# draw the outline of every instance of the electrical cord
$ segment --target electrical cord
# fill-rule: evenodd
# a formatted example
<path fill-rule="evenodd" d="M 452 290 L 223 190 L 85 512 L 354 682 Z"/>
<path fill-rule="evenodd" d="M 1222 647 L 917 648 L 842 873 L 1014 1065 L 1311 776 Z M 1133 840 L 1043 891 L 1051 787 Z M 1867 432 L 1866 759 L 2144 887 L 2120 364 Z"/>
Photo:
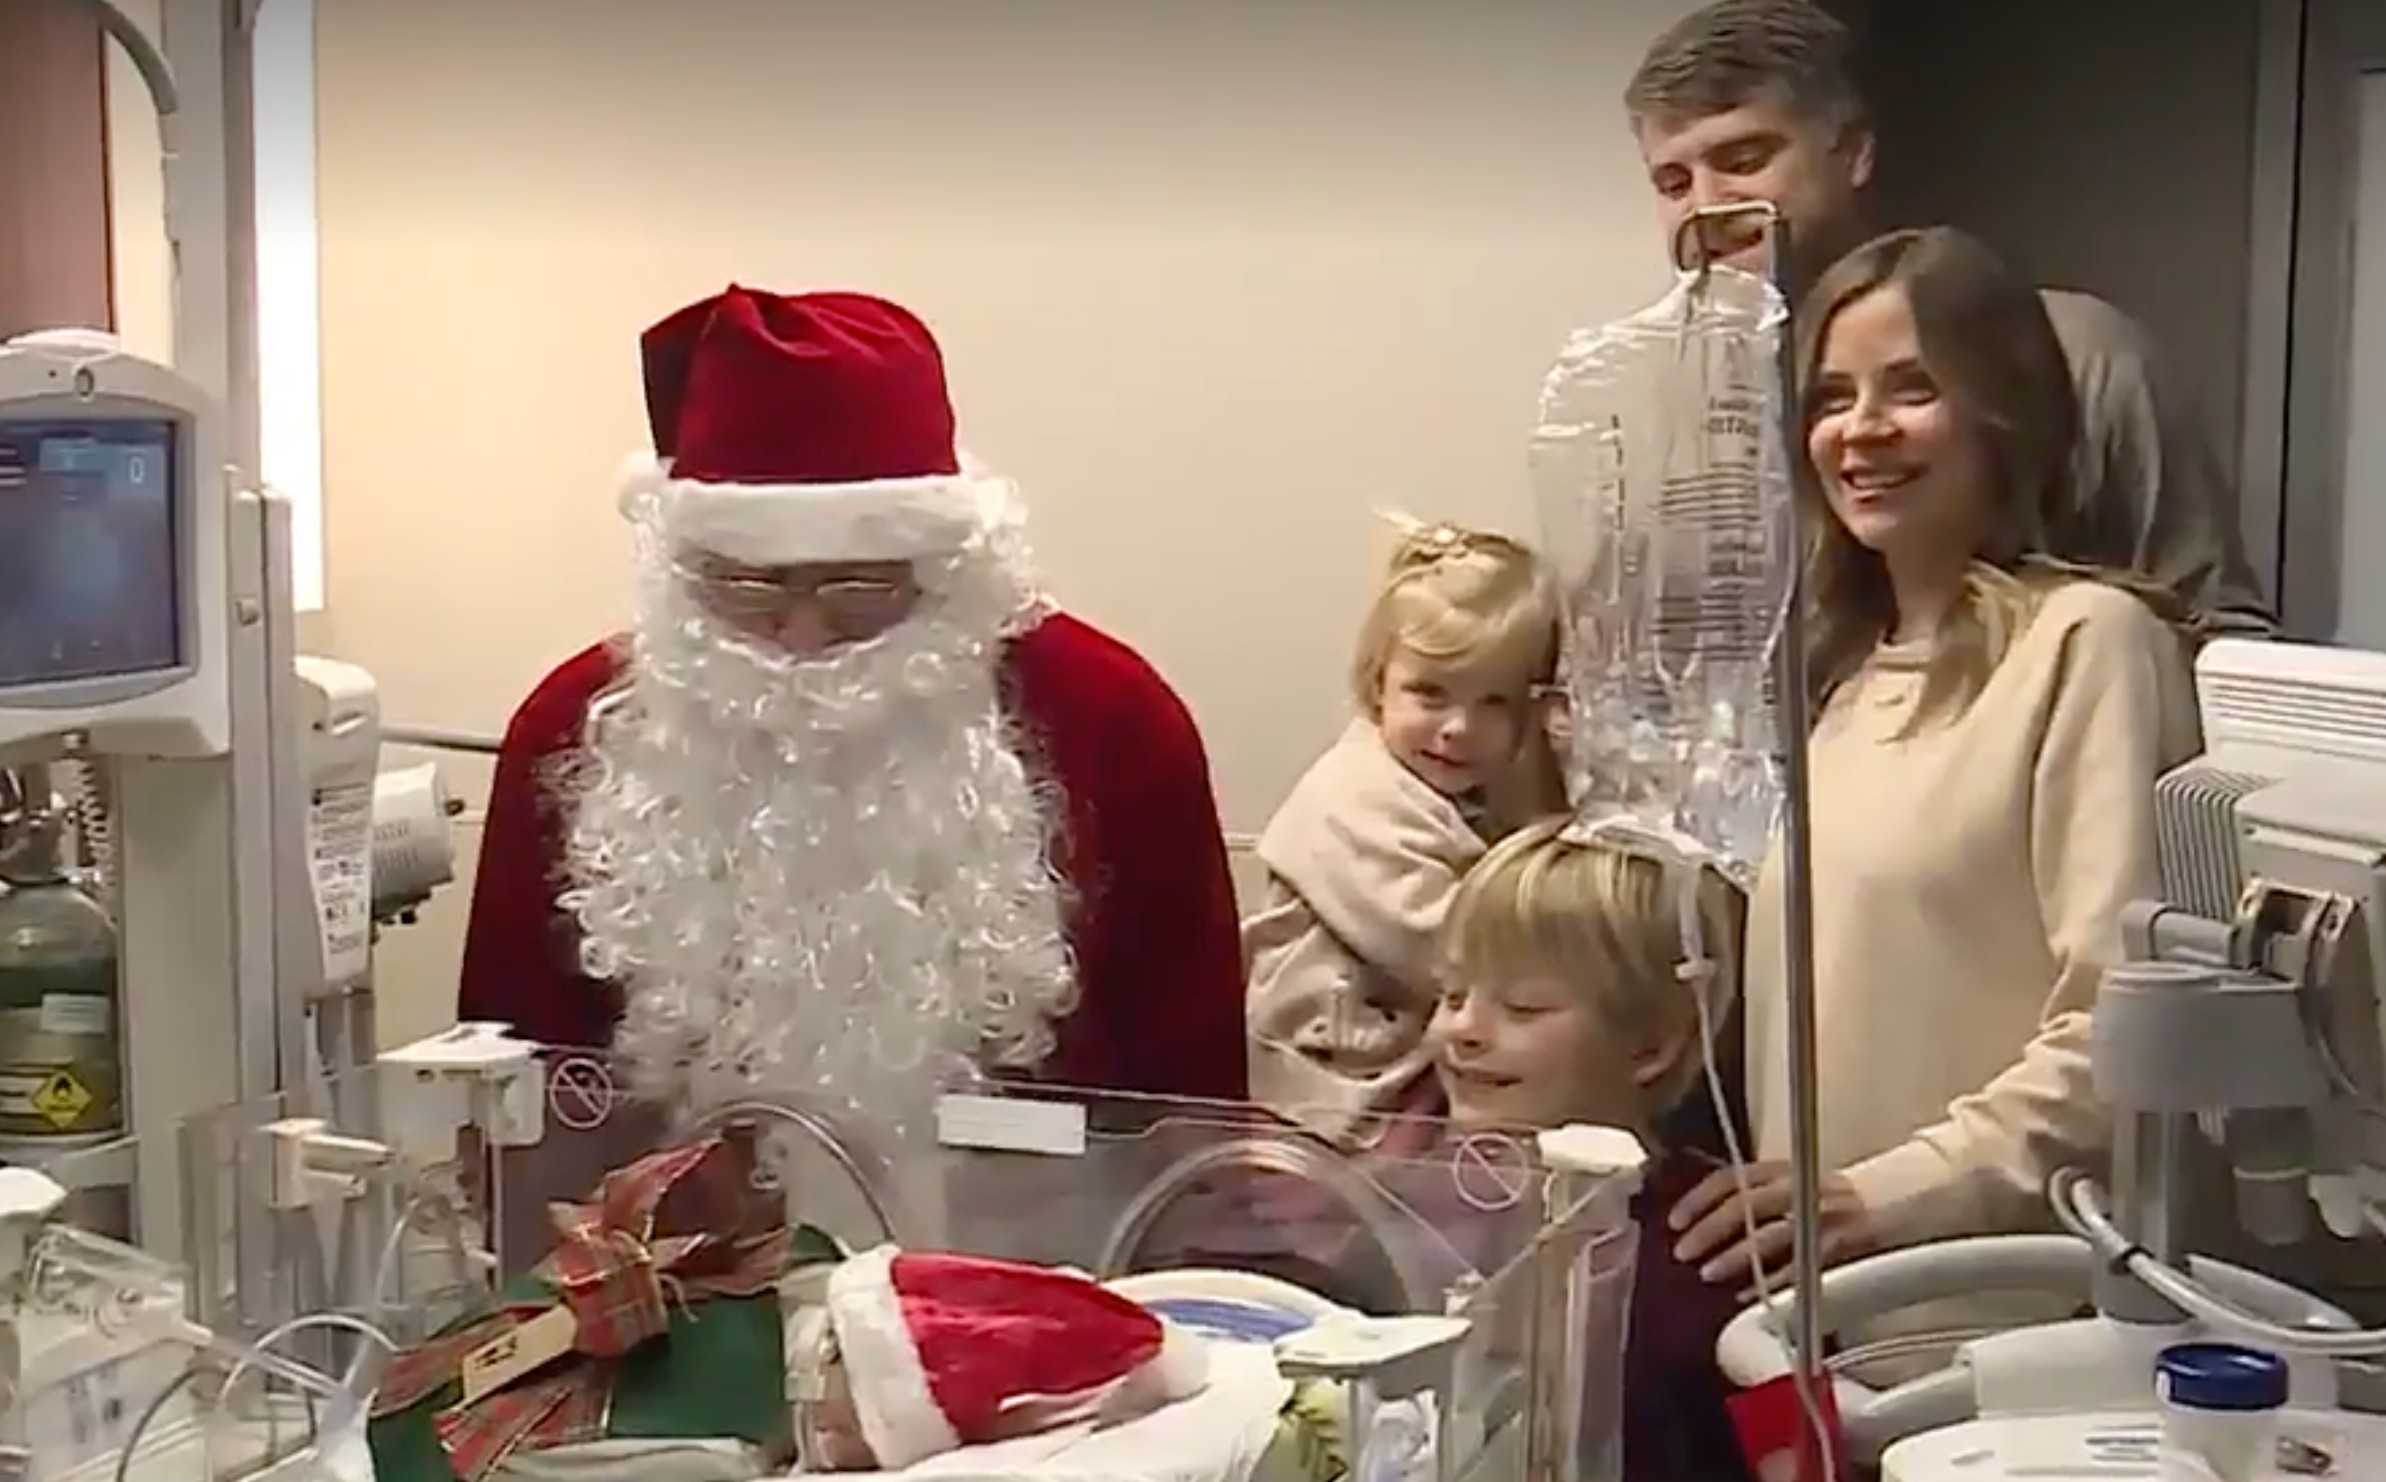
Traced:
<path fill-rule="evenodd" d="M 127 1482 L 132 1463 L 138 1452 L 141 1440 L 150 1426 L 176 1394 L 189 1385 L 201 1372 L 201 1365 L 195 1361 L 188 1365 L 151 1400 L 134 1423 L 119 1454 L 113 1474 L 114 1482 Z"/>
<path fill-rule="evenodd" d="M 2377 1094 L 2358 1084 L 2338 1056 L 2323 1015 L 2314 1015 L 2307 1025 L 2307 1035 L 2325 1077 L 2339 1096 L 2351 1104 L 2356 1112 L 2373 1120 L 2386 1121 L 2386 1105 Z M 2317 950 L 2319 955 L 2309 975 L 2311 981 L 2325 983 L 2336 981 L 2337 960 L 2343 948 L 2344 936 L 2334 932 L 2322 932 Z"/>
<path fill-rule="evenodd" d="M 2315 1025 L 2311 1035 L 2312 1044 L 2324 1074 L 2341 1097 L 2350 1103 L 2357 1112 L 2374 1120 L 2386 1121 L 2386 1105 L 2376 1096 L 2360 1087 L 2344 1067 L 2326 1033 Z"/>

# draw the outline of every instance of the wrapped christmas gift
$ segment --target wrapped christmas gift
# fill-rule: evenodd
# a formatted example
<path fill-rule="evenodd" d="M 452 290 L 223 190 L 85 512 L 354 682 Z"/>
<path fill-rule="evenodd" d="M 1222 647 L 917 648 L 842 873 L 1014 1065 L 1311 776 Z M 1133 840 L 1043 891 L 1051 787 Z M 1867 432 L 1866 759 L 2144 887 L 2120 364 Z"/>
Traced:
<path fill-rule="evenodd" d="M 834 1244 L 811 1229 L 789 1230 L 780 1198 L 756 1192 L 752 1136 L 734 1132 L 652 1154 L 606 1176 L 592 1200 L 551 1205 L 558 1245 L 489 1315 L 465 1321 L 391 1361 L 376 1406 L 370 1438 L 378 1482 L 476 1482 L 538 1472 L 537 1457 L 566 1449 L 643 1453 L 642 1442 L 713 1456 L 711 1476 L 759 1475 L 793 1454 L 785 1393 L 778 1281 L 798 1260 L 835 1257 Z"/>

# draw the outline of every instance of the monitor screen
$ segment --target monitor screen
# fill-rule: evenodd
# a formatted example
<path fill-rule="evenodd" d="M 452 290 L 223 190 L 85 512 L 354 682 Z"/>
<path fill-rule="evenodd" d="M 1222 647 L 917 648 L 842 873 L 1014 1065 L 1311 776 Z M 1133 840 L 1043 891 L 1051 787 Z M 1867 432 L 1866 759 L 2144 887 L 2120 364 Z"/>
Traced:
<path fill-rule="evenodd" d="M 0 421 L 0 688 L 144 674 L 175 668 L 184 661 L 177 563 L 177 424 L 167 419 L 96 419 L 77 421 Z"/>

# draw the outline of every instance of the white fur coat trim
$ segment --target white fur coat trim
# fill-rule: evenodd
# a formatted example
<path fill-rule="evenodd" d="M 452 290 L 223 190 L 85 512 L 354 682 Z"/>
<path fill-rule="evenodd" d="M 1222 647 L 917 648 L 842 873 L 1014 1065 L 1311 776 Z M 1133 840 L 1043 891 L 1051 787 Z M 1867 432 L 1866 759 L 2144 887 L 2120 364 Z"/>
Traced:
<path fill-rule="evenodd" d="M 621 508 L 633 520 L 652 519 L 674 545 L 702 550 L 749 566 L 768 567 L 824 562 L 906 561 L 954 553 L 995 528 L 1007 516 L 1008 484 L 965 468 L 960 474 L 831 484 L 725 484 L 673 478 L 667 465 L 649 454 L 633 457 L 622 481 Z"/>

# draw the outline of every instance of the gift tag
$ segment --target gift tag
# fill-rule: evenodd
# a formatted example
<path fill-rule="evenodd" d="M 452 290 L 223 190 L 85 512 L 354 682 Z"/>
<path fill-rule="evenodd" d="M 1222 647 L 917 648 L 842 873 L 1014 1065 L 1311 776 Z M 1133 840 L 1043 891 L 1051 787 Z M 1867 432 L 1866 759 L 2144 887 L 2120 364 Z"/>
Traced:
<path fill-rule="evenodd" d="M 545 1311 L 507 1333 L 489 1341 L 466 1356 L 462 1366 L 463 1403 L 467 1405 L 571 1351 L 577 1327 L 576 1318 L 567 1307 L 558 1306 Z"/>

